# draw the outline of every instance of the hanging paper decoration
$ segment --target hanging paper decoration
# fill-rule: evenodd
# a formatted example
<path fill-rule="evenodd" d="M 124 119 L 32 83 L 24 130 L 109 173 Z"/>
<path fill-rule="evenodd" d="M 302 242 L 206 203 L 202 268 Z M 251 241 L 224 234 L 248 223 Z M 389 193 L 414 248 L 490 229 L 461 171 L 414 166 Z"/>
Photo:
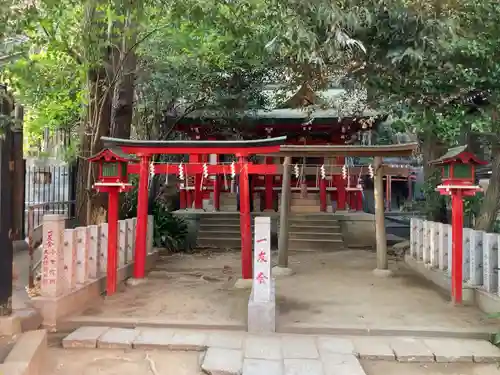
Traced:
<path fill-rule="evenodd" d="M 153 178 L 155 174 L 155 167 L 153 161 L 151 161 L 149 167 L 149 172 L 150 178 Z"/>
<path fill-rule="evenodd" d="M 234 181 L 236 174 L 235 167 L 235 163 L 234 160 L 231 164 L 231 177 Z"/>
<path fill-rule="evenodd" d="M 185 178 L 184 171 L 184 167 L 182 162 L 181 162 L 178 167 L 178 175 L 180 180 L 184 180 Z"/>
<path fill-rule="evenodd" d="M 207 163 L 204 163 L 203 166 L 203 177 L 204 179 L 208 179 L 208 168 Z"/>
<path fill-rule="evenodd" d="M 343 179 L 347 179 L 347 168 L 345 164 L 344 164 L 342 168 L 342 173 Z"/>
<path fill-rule="evenodd" d="M 294 167 L 294 174 L 296 179 L 298 179 L 300 175 L 300 172 L 298 164 L 295 164 Z"/>
<path fill-rule="evenodd" d="M 368 167 L 368 170 L 370 178 L 373 178 L 374 176 L 374 171 L 372 166 L 371 163 Z"/>
<path fill-rule="evenodd" d="M 326 177 L 326 172 L 324 164 L 322 165 L 321 165 L 320 169 L 321 179 L 323 179 L 323 181 Z"/>

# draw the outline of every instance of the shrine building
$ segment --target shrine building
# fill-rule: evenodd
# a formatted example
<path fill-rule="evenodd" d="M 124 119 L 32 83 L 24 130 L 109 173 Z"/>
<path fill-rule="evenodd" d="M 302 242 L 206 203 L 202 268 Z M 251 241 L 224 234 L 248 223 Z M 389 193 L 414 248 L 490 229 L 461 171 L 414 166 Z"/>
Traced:
<path fill-rule="evenodd" d="M 283 102 L 274 105 L 274 109 L 247 111 L 237 115 L 208 114 L 204 111 L 196 111 L 183 115 L 176 123 L 174 130 L 193 140 L 230 140 L 236 136 L 242 139 L 259 139 L 286 136 L 286 145 L 371 145 L 379 125 L 387 117 L 372 110 L 351 110 L 349 115 L 341 114 L 340 110 L 333 108 L 325 109 L 331 101 L 342 96 L 344 90 L 332 89 L 316 94 L 307 86 L 302 86 L 297 92 Z M 330 212 L 338 210 L 363 211 L 363 182 L 370 174 L 370 164 L 361 162 L 354 158 L 339 156 L 330 158 L 320 157 L 293 157 L 291 186 L 292 192 L 291 213 L 311 213 Z M 201 175 L 186 176 L 185 182 L 180 184 L 180 209 L 202 209 L 209 211 L 234 212 L 238 210 L 237 183 L 228 176 L 211 176 L 205 180 Z M 250 205 L 253 212 L 278 212 L 282 185 L 282 175 L 280 170 L 276 175 L 267 174 L 253 177 L 250 181 Z M 409 164 L 392 165 L 390 172 L 385 177 L 386 208 L 391 209 L 392 184 L 402 182 L 407 199 L 412 195 L 409 168 Z M 235 159 L 230 155 L 207 155 L 191 154 L 188 163 L 212 164 L 229 163 Z M 283 157 L 269 156 L 257 156 L 252 159 L 253 164 L 283 164 Z M 230 128 L 238 129 L 231 134 Z"/>

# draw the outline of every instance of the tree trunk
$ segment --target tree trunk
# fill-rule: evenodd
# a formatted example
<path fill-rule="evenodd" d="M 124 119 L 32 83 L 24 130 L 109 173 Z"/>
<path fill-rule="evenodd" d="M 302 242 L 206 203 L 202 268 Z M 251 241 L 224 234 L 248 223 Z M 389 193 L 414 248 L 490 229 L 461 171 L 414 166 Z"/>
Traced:
<path fill-rule="evenodd" d="M 492 162 L 492 172 L 488 187 L 478 216 L 476 219 L 475 228 L 477 230 L 489 232 L 493 230 L 494 226 L 500 206 L 500 147 L 496 146 L 493 152 L 495 156 Z"/>

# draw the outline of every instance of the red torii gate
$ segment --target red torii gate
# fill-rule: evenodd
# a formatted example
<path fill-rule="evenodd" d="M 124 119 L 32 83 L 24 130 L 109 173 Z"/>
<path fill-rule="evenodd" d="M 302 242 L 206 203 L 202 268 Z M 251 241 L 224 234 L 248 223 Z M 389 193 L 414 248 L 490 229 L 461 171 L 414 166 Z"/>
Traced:
<path fill-rule="evenodd" d="M 247 279 L 252 279 L 252 245 L 249 186 L 249 174 L 255 174 L 264 175 L 277 173 L 277 165 L 271 164 L 254 164 L 248 161 L 249 155 L 277 153 L 286 140 L 285 136 L 281 137 L 251 140 L 207 141 L 203 140 L 177 141 L 135 140 L 105 137 L 101 138 L 105 147 L 112 149 L 120 149 L 124 154 L 135 155 L 139 162 L 128 162 L 127 174 L 139 174 L 137 218 L 135 249 L 134 277 L 139 279 L 145 277 L 146 247 L 148 204 L 148 183 L 150 174 L 179 174 L 179 169 L 181 164 L 185 175 L 193 175 L 207 173 L 211 175 L 222 174 L 229 175 L 233 173 L 239 174 L 240 198 L 241 252 L 242 272 L 242 278 Z M 233 154 L 239 159 L 233 166 L 229 165 L 194 164 L 186 163 L 165 163 L 151 164 L 152 158 L 154 154 L 188 154 L 201 155 L 214 154 L 218 155 Z M 108 214 L 108 226 L 117 225 L 117 223 L 110 223 L 111 219 L 117 222 L 116 215 Z M 116 244 L 117 238 L 109 238 L 108 241 Z M 117 210 L 117 207 L 108 207 L 108 211 Z"/>

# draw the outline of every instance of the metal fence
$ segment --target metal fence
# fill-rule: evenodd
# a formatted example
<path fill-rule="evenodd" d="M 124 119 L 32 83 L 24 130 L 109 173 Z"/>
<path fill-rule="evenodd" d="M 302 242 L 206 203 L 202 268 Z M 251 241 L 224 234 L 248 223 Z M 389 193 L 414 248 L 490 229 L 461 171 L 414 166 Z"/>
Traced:
<path fill-rule="evenodd" d="M 50 166 L 31 166 L 26 168 L 25 183 L 24 232 L 25 237 L 27 233 L 29 219 L 31 228 L 37 228 L 42 222 L 43 214 L 62 214 L 70 218 L 74 217 L 75 211 L 75 178 L 76 168 L 71 165 L 52 165 Z"/>

